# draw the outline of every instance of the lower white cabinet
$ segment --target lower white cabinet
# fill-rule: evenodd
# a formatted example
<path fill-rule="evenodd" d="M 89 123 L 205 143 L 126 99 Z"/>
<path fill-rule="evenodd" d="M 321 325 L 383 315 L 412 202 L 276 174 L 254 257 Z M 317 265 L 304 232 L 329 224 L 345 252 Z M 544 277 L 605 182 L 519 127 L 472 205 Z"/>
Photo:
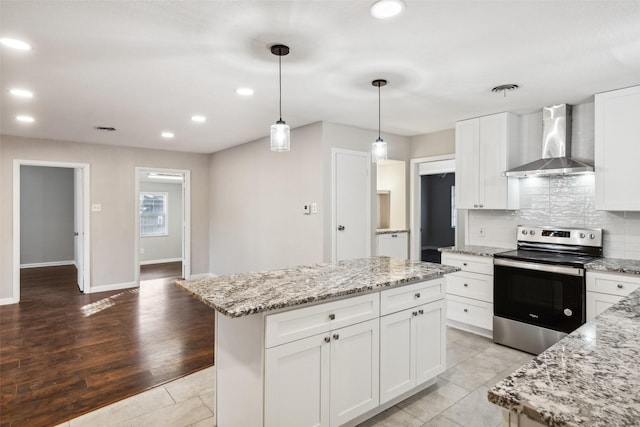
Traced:
<path fill-rule="evenodd" d="M 378 234 L 376 237 L 376 254 L 379 256 L 387 256 L 405 259 L 408 259 L 408 232 L 400 232 L 398 233 L 392 233 Z"/>
<path fill-rule="evenodd" d="M 446 366 L 445 357 L 446 349 L 444 329 L 445 321 L 445 300 L 441 300 L 422 305 L 384 316 L 380 317 L 380 404 L 384 403 L 428 381 L 444 371 Z"/>
<path fill-rule="evenodd" d="M 636 289 L 640 288 L 640 276 L 618 273 L 596 272 L 588 271 L 586 275 L 586 286 L 587 290 L 586 301 L 586 311 L 587 321 L 593 320 L 596 316 L 628 295 Z"/>
<path fill-rule="evenodd" d="M 378 319 L 371 320 L 267 349 L 265 353 L 265 426 L 338 426 L 377 407 L 379 403 L 379 324 Z"/>

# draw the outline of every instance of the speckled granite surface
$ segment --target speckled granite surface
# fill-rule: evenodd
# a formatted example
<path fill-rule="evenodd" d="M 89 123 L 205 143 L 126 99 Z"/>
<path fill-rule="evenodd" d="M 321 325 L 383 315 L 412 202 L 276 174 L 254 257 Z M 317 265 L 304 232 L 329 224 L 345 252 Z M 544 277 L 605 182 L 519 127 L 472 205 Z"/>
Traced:
<path fill-rule="evenodd" d="M 462 246 L 456 246 L 439 248 L 439 252 L 443 252 L 456 253 L 470 255 L 492 257 L 497 253 L 509 251 L 514 249 L 504 248 L 500 248 L 483 246 L 466 245 Z"/>
<path fill-rule="evenodd" d="M 408 230 L 406 229 L 377 229 L 376 232 L 377 235 L 386 234 L 406 233 L 408 233 Z"/>
<path fill-rule="evenodd" d="M 459 268 L 430 263 L 387 257 L 373 257 L 371 258 L 295 267 L 258 273 L 248 273 L 185 281 L 177 281 L 178 285 L 211 307 L 230 317 L 238 317 L 261 312 L 289 307 L 351 294 L 361 293 L 379 288 L 396 286 L 439 277 L 458 270 Z"/>
<path fill-rule="evenodd" d="M 637 357 L 640 353 L 640 289 L 578 329 L 489 390 L 488 397 L 490 401 L 504 408 L 522 413 L 534 420 L 552 426 L 640 426 L 640 370 Z"/>
<path fill-rule="evenodd" d="M 640 275 L 640 260 L 635 260 L 611 258 L 603 258 L 586 264 L 585 267 L 588 270 L 593 270 L 607 272 L 617 273 L 636 274 Z"/>

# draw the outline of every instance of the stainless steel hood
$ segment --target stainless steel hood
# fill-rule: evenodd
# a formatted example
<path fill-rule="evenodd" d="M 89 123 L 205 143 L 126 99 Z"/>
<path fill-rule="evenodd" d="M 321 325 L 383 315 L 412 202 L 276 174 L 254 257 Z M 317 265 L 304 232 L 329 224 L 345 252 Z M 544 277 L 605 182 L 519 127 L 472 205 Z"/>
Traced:
<path fill-rule="evenodd" d="M 593 166 L 570 157 L 572 117 L 572 106 L 565 103 L 543 108 L 543 142 L 542 159 L 505 171 L 505 176 L 521 178 L 531 176 L 547 176 L 586 173 L 595 171 Z"/>

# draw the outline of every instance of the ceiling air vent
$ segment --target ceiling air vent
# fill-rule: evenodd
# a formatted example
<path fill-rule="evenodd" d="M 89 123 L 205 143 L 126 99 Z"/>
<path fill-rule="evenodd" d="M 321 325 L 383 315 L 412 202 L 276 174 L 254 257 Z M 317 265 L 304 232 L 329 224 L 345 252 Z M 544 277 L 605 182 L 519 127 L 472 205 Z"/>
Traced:
<path fill-rule="evenodd" d="M 94 129 L 102 131 L 107 131 L 111 132 L 116 131 L 116 128 L 112 127 L 100 126 L 95 126 Z"/>

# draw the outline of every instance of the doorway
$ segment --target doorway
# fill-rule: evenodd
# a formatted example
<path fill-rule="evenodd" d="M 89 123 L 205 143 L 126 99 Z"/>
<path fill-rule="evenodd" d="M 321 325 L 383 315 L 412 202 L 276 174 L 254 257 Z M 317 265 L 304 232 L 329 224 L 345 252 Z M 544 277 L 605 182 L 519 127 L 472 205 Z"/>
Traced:
<path fill-rule="evenodd" d="M 190 231 L 190 173 L 186 170 L 136 168 L 136 239 L 136 262 L 136 282 L 163 279 L 190 278 L 190 246 L 189 241 Z"/>
<path fill-rule="evenodd" d="M 421 261 L 441 263 L 441 254 L 437 248 L 453 246 L 455 242 L 456 212 L 455 207 L 455 173 L 420 175 L 421 185 L 420 209 L 421 217 Z"/>
<path fill-rule="evenodd" d="M 30 299 L 36 298 L 40 295 L 54 295 L 61 296 L 90 291 L 89 204 L 89 164 L 23 160 L 14 160 L 13 181 L 13 302 L 19 302 L 26 297 Z M 53 288 L 44 290 L 47 285 Z"/>

